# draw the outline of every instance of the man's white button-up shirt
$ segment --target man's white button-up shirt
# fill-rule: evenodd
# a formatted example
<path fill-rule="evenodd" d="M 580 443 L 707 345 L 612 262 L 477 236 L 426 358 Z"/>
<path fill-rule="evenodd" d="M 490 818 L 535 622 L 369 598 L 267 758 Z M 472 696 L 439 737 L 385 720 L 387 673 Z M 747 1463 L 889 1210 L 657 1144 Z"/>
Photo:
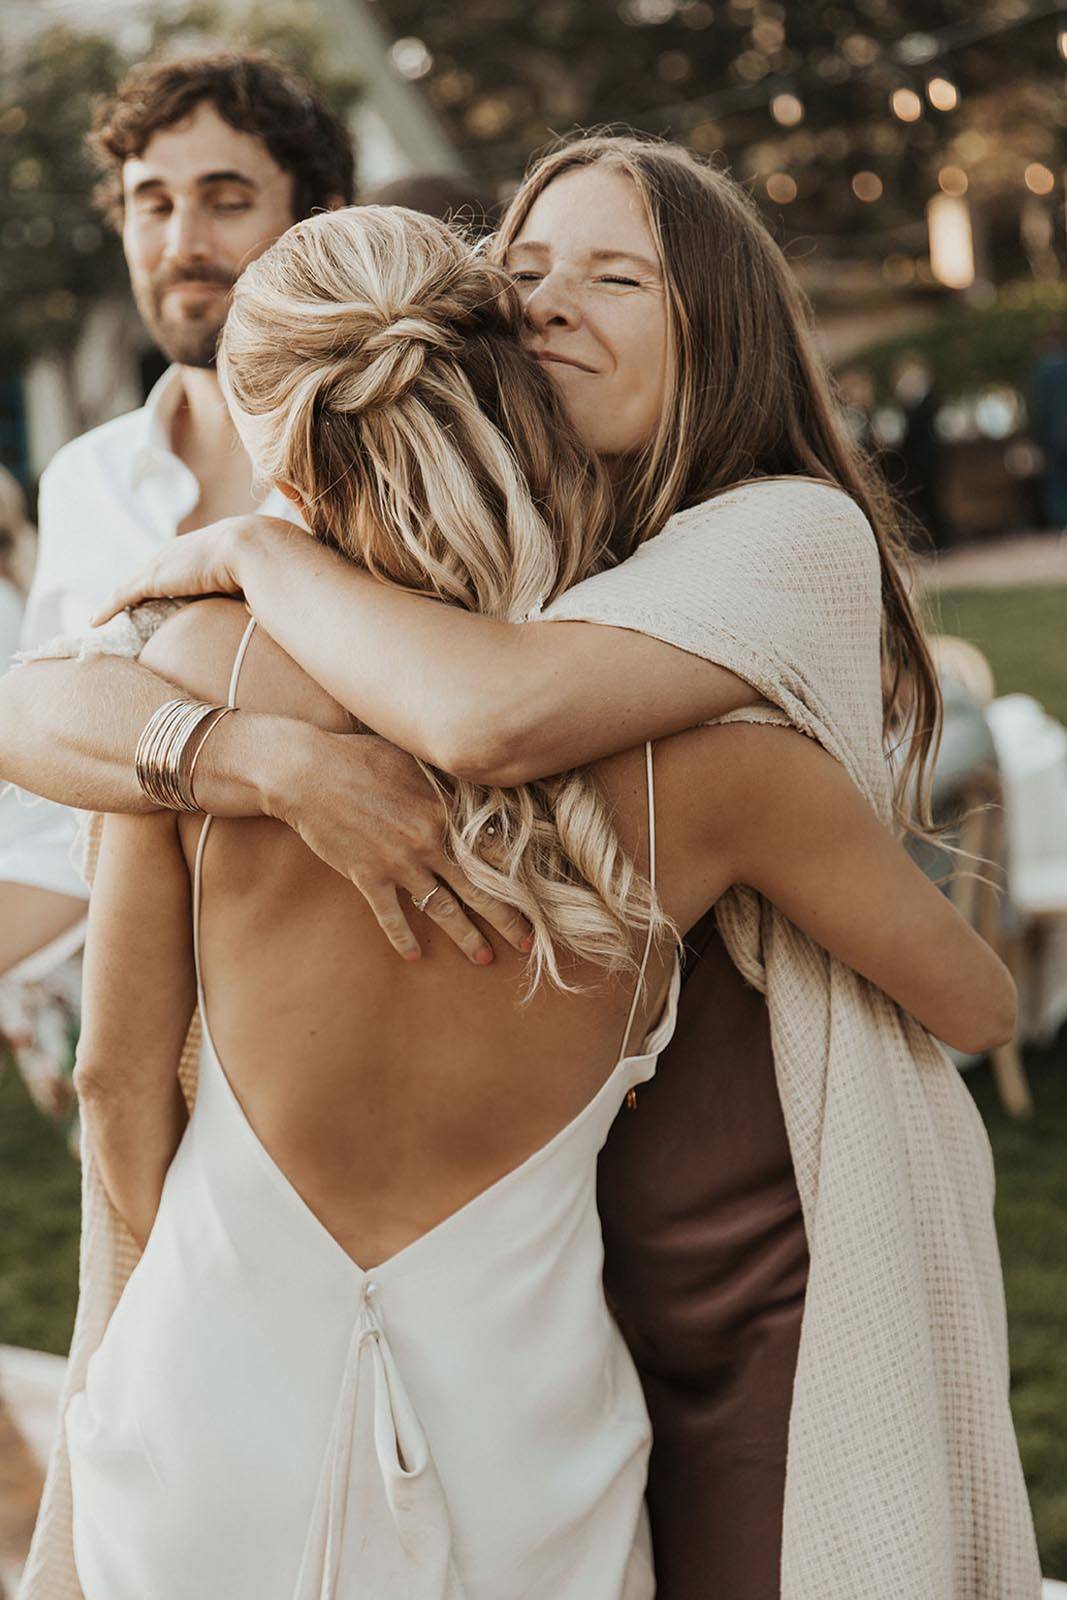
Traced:
<path fill-rule="evenodd" d="M 90 618 L 124 576 L 144 565 L 176 532 L 202 496 L 195 474 L 173 453 L 171 427 L 184 393 L 180 368 L 172 366 L 163 374 L 142 408 L 101 425 L 63 447 L 46 468 L 40 484 L 38 561 L 24 616 L 20 648 L 30 649 L 57 635 L 79 635 L 88 631 Z M 7 792 L 0 801 L 0 878 L 84 897 L 88 893 L 70 857 L 76 834 L 75 818 L 66 808 Z M 296 509 L 274 488 L 259 509 L 266 514 L 297 520 Z"/>

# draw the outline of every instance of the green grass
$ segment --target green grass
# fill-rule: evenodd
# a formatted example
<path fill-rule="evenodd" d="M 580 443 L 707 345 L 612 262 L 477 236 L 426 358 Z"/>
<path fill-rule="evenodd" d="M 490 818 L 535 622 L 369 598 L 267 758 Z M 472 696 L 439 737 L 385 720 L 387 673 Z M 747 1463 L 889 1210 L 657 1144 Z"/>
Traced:
<path fill-rule="evenodd" d="M 997 1220 L 1008 1305 L 1012 1378 L 1012 1408 L 1046 1576 L 1067 1579 L 1067 1271 L 1067 1028 L 1052 1048 L 1026 1052 L 1026 1065 L 1036 1107 L 1033 1120 L 1024 1124 L 1007 1117 L 999 1106 L 988 1070 L 984 1067 L 966 1075 L 991 1137 L 997 1172 Z"/>
<path fill-rule="evenodd" d="M 997 1222 L 1003 1260 L 1011 1337 L 1013 1411 L 1046 1575 L 1067 1580 L 1067 1220 L 1067 1029 L 1052 1049 L 1026 1054 L 1037 1110 L 1032 1123 L 1015 1123 L 1000 1111 L 986 1070 L 967 1076 L 991 1135 L 998 1172 Z M 1035 696 L 1058 719 L 1067 724 L 1067 586 L 946 591 L 940 598 L 940 628 L 968 639 L 986 653 L 994 672 L 998 693 L 1024 691 Z"/>
<path fill-rule="evenodd" d="M 1032 1123 L 1015 1123 L 1001 1112 L 986 1068 L 966 1076 L 990 1131 L 998 1172 L 997 1220 L 1004 1266 L 1012 1345 L 1012 1402 L 1046 1575 L 1067 1578 L 1067 1233 L 1067 1029 L 1051 1049 L 1027 1052 L 1027 1065 L 1037 1109 Z M 44 1122 L 29 1101 L 17 1074 L 9 1068 L 0 1080 L 0 1341 L 63 1353 L 73 1322 L 77 1275 L 78 1172 L 61 1135 Z M 1067 723 L 1067 588 L 954 592 L 941 598 L 941 627 L 978 643 L 991 660 L 1000 691 L 1026 690 Z"/>
<path fill-rule="evenodd" d="M 65 1354 L 72 1329 L 76 1295 L 80 1185 L 79 1168 L 68 1149 L 64 1135 L 36 1111 L 15 1068 L 7 1062 L 0 1077 L 0 1342 Z"/>
<path fill-rule="evenodd" d="M 982 589 L 944 591 L 933 607 L 934 618 L 940 609 L 940 630 L 967 638 L 985 652 L 994 670 L 998 694 L 1026 692 L 1038 699 L 1054 717 L 1067 724 L 1067 586 Z"/>

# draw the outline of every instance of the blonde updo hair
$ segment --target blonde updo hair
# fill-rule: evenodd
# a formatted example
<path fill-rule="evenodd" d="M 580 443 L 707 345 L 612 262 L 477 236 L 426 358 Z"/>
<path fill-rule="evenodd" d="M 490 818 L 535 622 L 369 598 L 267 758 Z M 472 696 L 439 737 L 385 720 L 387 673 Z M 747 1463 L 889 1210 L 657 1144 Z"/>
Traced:
<path fill-rule="evenodd" d="M 440 221 L 402 208 L 366 206 L 333 211 L 297 223 L 238 278 L 220 347 L 219 372 L 236 424 L 260 473 L 300 494 L 313 535 L 384 580 L 481 614 L 518 623 L 578 580 L 612 562 L 612 500 L 602 469 L 578 442 L 551 382 L 522 344 L 523 312 L 509 276 Z M 487 788 L 424 766 L 447 806 L 449 851 L 474 884 L 524 913 L 534 927 L 530 993 L 544 977 L 565 988 L 560 953 L 617 971 L 632 965 L 635 934 L 668 928 L 648 884 L 621 850 L 607 805 L 592 775 L 582 769 L 514 789 Z"/>

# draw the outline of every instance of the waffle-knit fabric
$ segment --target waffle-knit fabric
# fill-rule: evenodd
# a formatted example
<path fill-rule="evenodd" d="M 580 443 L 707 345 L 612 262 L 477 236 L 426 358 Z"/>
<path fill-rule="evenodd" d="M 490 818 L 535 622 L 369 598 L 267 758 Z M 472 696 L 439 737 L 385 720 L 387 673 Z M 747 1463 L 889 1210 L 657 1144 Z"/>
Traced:
<path fill-rule="evenodd" d="M 767 998 L 776 1071 L 810 1248 L 810 1269 L 790 1424 L 782 1552 L 781 1600 L 1038 1600 L 1041 1584 L 1034 1534 L 1009 1408 L 1006 1321 L 992 1206 L 994 1181 L 989 1141 L 973 1101 L 943 1048 L 875 988 L 817 947 L 775 908 L 748 889 L 733 889 L 717 906 L 718 924 L 736 966 Z M 883 820 L 890 819 L 891 795 L 881 733 L 880 568 L 872 530 L 855 503 L 837 489 L 805 478 L 748 484 L 680 514 L 624 565 L 587 580 L 545 609 L 546 619 L 593 621 L 647 633 L 732 670 L 755 687 L 769 704 L 723 719 L 790 723 L 816 739 L 842 764 Z"/>
<path fill-rule="evenodd" d="M 717 909 L 723 936 L 742 974 L 766 993 L 779 1086 L 808 1234 L 811 1263 L 790 1427 L 782 1564 L 782 1600 L 1037 1600 L 1041 1577 L 1008 1402 L 1006 1324 L 992 1208 L 993 1176 L 988 1140 L 972 1100 L 943 1049 L 871 986 L 820 950 L 771 905 L 747 890 L 732 890 Z M 590 621 L 642 631 L 730 669 L 750 682 L 769 704 L 737 714 L 741 720 L 787 721 L 818 740 L 839 760 L 880 816 L 889 819 L 890 793 L 881 737 L 880 570 L 871 528 L 853 502 L 832 487 L 795 477 L 745 485 L 682 513 L 623 565 L 581 583 L 546 609 L 545 618 Z M 110 1206 L 93 1161 L 85 1157 L 80 1298 L 63 1401 L 82 1387 L 87 1366 L 137 1257 L 137 1248 Z M 60 1431 L 19 1600 L 82 1600 L 72 1560 L 69 1467 Z M 198 1042 L 189 1038 L 181 1066 L 187 1097 L 194 1093 Z M 86 875 L 91 880 L 97 824 L 90 824 Z"/>

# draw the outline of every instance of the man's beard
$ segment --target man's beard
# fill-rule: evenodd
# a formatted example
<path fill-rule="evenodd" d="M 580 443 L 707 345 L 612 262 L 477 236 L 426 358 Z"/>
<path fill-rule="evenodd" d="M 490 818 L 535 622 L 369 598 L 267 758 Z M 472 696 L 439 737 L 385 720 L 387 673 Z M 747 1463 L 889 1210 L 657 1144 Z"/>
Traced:
<path fill-rule="evenodd" d="M 229 297 L 211 296 L 206 306 L 189 315 L 163 306 L 168 289 L 179 283 L 200 282 L 219 285 L 229 290 L 235 281 L 232 274 L 216 267 L 190 265 L 180 268 L 164 268 L 143 285 L 134 285 L 134 295 L 138 310 L 149 333 L 169 361 L 188 367 L 209 369 L 215 367 L 218 341 L 228 308 Z"/>

